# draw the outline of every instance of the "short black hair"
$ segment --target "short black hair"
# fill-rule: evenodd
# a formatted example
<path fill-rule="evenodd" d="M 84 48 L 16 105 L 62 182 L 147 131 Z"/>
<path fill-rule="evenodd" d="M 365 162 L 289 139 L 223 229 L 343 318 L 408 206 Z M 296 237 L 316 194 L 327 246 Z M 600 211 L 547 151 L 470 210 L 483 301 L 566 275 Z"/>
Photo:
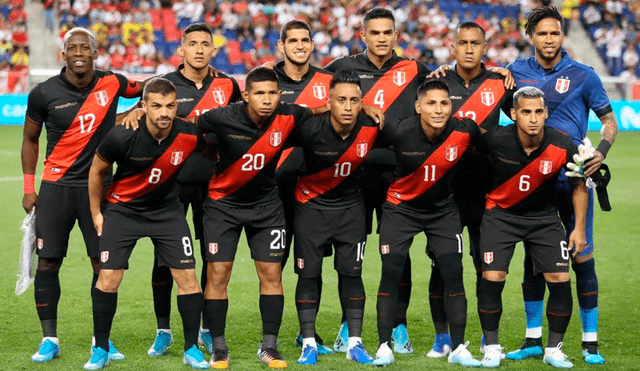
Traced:
<path fill-rule="evenodd" d="M 486 35 L 485 31 L 482 26 L 475 22 L 469 21 L 459 24 L 455 29 L 453 35 L 454 40 L 462 29 L 471 29 L 475 28 L 479 30 L 480 30 L 481 33 L 484 40 L 486 37 Z"/>
<path fill-rule="evenodd" d="M 351 69 L 340 69 L 334 73 L 333 77 L 330 83 L 330 90 L 334 88 L 336 84 L 343 83 L 354 84 L 361 88 L 361 81 L 359 76 L 355 70 Z"/>
<path fill-rule="evenodd" d="M 441 80 L 431 79 L 427 79 L 422 82 L 419 86 L 417 90 L 417 94 L 418 100 L 422 96 L 427 92 L 431 90 L 441 90 L 446 91 L 448 96 L 450 94 L 450 90 L 448 85 Z"/>
<path fill-rule="evenodd" d="M 392 21 L 394 25 L 395 30 L 395 18 L 391 10 L 385 8 L 379 7 L 374 7 L 366 12 L 364 16 L 363 24 L 366 28 L 366 24 L 371 20 L 376 19 L 388 19 Z"/>
<path fill-rule="evenodd" d="M 204 32 L 208 34 L 212 37 L 213 36 L 213 32 L 211 28 L 207 24 L 203 23 L 191 23 L 183 32 L 182 39 L 183 43 L 185 41 L 188 34 L 194 32 Z"/>
<path fill-rule="evenodd" d="M 251 70 L 247 75 L 245 81 L 245 89 L 247 92 L 251 91 L 252 85 L 254 82 L 271 81 L 278 83 L 277 75 L 276 75 L 275 71 L 269 68 L 260 66 Z"/>
<path fill-rule="evenodd" d="M 282 27 L 280 35 L 280 39 L 283 43 L 286 41 L 287 33 L 289 30 L 298 29 L 303 29 L 308 31 L 310 39 L 312 33 L 309 24 L 303 21 L 299 20 L 292 20 L 290 21 L 289 21 Z"/>
<path fill-rule="evenodd" d="M 163 96 L 167 96 L 173 93 L 177 95 L 177 91 L 173 83 L 167 79 L 160 77 L 156 77 L 149 81 L 145 86 L 143 90 L 143 100 L 146 101 L 148 100 L 148 95 L 151 93 L 160 94 Z"/>
<path fill-rule="evenodd" d="M 532 36 L 536 26 L 541 20 L 549 18 L 555 19 L 559 21 L 562 27 L 563 18 L 555 6 L 541 6 L 534 9 L 529 13 L 527 17 L 527 21 L 525 25 L 525 31 L 528 36 Z"/>

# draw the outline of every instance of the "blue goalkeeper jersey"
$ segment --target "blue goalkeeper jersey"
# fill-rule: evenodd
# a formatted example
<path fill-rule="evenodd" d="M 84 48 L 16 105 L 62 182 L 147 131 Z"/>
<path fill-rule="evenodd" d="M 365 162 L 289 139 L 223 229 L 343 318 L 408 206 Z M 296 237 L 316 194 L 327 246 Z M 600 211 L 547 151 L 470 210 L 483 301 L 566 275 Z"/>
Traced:
<path fill-rule="evenodd" d="M 545 70 L 538 62 L 535 56 L 525 59 L 519 59 L 511 63 L 507 67 L 512 73 L 518 89 L 527 86 L 535 86 L 544 92 L 549 114 L 546 125 L 566 133 L 577 146 L 587 134 L 589 109 L 592 109 L 599 118 L 612 111 L 609 99 L 599 77 L 592 68 L 571 59 L 565 51 L 561 51 L 562 59 L 558 64 L 549 70 Z"/>

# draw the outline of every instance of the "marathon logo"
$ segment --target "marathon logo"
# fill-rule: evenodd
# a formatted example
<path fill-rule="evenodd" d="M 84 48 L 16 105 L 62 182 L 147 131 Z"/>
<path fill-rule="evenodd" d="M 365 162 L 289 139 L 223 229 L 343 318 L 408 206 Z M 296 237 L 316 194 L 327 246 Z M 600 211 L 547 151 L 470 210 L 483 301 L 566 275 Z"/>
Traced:
<path fill-rule="evenodd" d="M 170 163 L 175 166 L 177 166 L 183 162 L 183 151 L 175 151 L 171 153 L 170 159 Z"/>
<path fill-rule="evenodd" d="M 108 105 L 109 101 L 108 93 L 104 90 L 103 90 L 95 93 L 94 94 L 97 102 L 100 106 L 104 107 Z"/>
<path fill-rule="evenodd" d="M 43 250 L 42 249 L 44 245 L 43 239 L 42 238 L 38 238 L 37 241 L 37 247 L 39 250 Z"/>
<path fill-rule="evenodd" d="M 491 264 L 494 260 L 494 256 L 493 252 L 485 252 L 484 255 L 484 262 L 487 264 Z"/>
<path fill-rule="evenodd" d="M 367 155 L 368 151 L 368 143 L 364 142 L 366 143 L 361 143 L 357 144 L 356 151 L 357 156 L 361 158 L 363 158 Z"/>
<path fill-rule="evenodd" d="M 373 79 L 374 77 L 373 75 L 369 75 L 363 74 L 364 75 L 359 75 L 359 78 L 362 79 Z"/>
<path fill-rule="evenodd" d="M 108 261 L 109 257 L 109 251 L 102 251 L 100 255 L 100 260 L 102 263 L 106 263 Z"/>
<path fill-rule="evenodd" d="M 281 94 L 284 95 L 290 95 L 295 94 L 295 91 L 285 91 L 283 90 Z"/>
<path fill-rule="evenodd" d="M 561 77 L 556 80 L 556 84 L 555 89 L 558 93 L 562 94 L 568 91 L 569 89 L 570 84 L 570 80 L 569 79 L 565 77 Z"/>
<path fill-rule="evenodd" d="M 553 162 L 548 160 L 542 160 L 541 162 L 540 160 L 539 171 L 544 175 L 546 175 L 551 173 L 553 169 Z"/>
<path fill-rule="evenodd" d="M 568 265 L 568 263 L 564 262 L 563 262 L 556 263 L 556 266 L 565 267 L 569 266 Z"/>
<path fill-rule="evenodd" d="M 215 255 L 218 251 L 218 243 L 209 243 L 209 252 L 213 255 Z"/>
<path fill-rule="evenodd" d="M 212 91 L 213 98 L 216 103 L 223 106 L 226 100 L 225 92 L 222 90 L 216 90 Z"/>
<path fill-rule="evenodd" d="M 274 132 L 270 133 L 270 145 L 274 147 L 278 147 L 282 142 L 282 132 L 280 131 L 276 131 L 278 132 Z"/>
<path fill-rule="evenodd" d="M 326 96 L 326 89 L 324 85 L 314 85 L 312 88 L 314 97 L 320 100 L 320 99 L 324 99 Z"/>
<path fill-rule="evenodd" d="M 389 245 L 381 245 L 381 254 L 384 255 L 389 254 L 390 252 Z"/>
<path fill-rule="evenodd" d="M 303 269 L 304 267 L 304 259 L 298 258 L 297 261 L 297 265 L 299 269 Z"/>

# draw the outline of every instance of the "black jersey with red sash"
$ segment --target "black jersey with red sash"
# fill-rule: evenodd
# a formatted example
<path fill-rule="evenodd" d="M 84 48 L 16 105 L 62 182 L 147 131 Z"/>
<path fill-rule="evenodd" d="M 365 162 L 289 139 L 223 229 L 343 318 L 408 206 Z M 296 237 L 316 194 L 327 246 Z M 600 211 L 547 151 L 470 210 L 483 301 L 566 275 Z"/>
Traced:
<path fill-rule="evenodd" d="M 501 126 L 483 136 L 482 143 L 489 153 L 494 171 L 494 182 L 491 190 L 486 196 L 486 209 L 493 209 L 497 208 L 519 215 L 537 215 L 556 212 L 553 200 L 557 180 L 561 170 L 577 151 L 577 147 L 567 135 L 549 127 L 544 127 L 544 138 L 540 146 L 529 155 L 526 155 L 518 137 L 516 124 L 512 124 L 505 127 Z"/>
<path fill-rule="evenodd" d="M 110 131 L 95 153 L 106 162 L 117 164 L 117 169 L 112 183 L 107 193 L 106 200 L 111 203 L 118 203 L 138 211 L 142 211 L 162 208 L 176 201 L 178 197 L 178 186 L 176 180 L 179 169 L 193 152 L 202 148 L 204 143 L 201 131 L 192 123 L 178 119 L 174 120 L 172 129 L 168 137 L 159 142 L 151 136 L 145 123 L 146 116 L 141 119 L 139 131 L 127 130 L 123 126 L 119 126 Z"/>
<path fill-rule="evenodd" d="M 197 118 L 197 124 L 203 131 L 215 133 L 217 138 L 219 161 L 216 173 L 210 182 L 208 195 L 211 199 L 239 206 L 253 206 L 277 198 L 275 174 L 276 166 L 285 142 L 298 124 L 310 117 L 310 111 L 300 106 L 280 103 L 268 121 L 258 128 L 246 112 L 246 103 L 241 102 L 209 111 Z"/>
<path fill-rule="evenodd" d="M 124 76 L 110 72 L 95 70 L 93 79 L 87 87 L 80 90 L 69 82 L 65 75 L 66 67 L 59 74 L 35 86 L 29 95 L 26 117 L 37 124 L 44 123 L 47 134 L 47 146 L 44 164 L 43 181 L 74 187 L 87 187 L 88 173 L 96 148 L 108 132 L 115 124 L 116 111 L 119 97 L 135 97 L 139 86 L 136 81 L 130 81 Z"/>
<path fill-rule="evenodd" d="M 206 76 L 202 82 L 202 87 L 198 88 L 193 81 L 186 78 L 180 71 L 184 66 L 180 66 L 178 70 L 162 76 L 174 84 L 177 91 L 178 107 L 177 116 L 184 118 L 196 117 L 209 110 L 241 100 L 241 95 L 237 80 L 221 73 L 216 77 Z M 177 179 L 179 184 L 197 184 L 208 183 L 214 172 L 215 162 L 206 158 L 198 153 L 193 153 L 181 169 Z"/>
<path fill-rule="evenodd" d="M 395 205 L 407 206 L 412 209 L 424 210 L 437 208 L 452 202 L 452 184 L 455 174 L 458 161 L 473 142 L 477 141 L 480 134 L 477 124 L 472 120 L 468 119 L 450 118 L 441 134 L 430 142 L 420 124 L 420 116 L 414 116 L 391 125 L 382 132 L 385 138 L 394 148 L 397 165 L 397 173 L 387 192 L 387 201 Z"/>
<path fill-rule="evenodd" d="M 378 132 L 377 124 L 373 123 L 365 114 L 360 113 L 352 131 L 344 140 L 332 127 L 329 111 L 324 114 L 310 118 L 299 127 L 297 138 L 303 147 L 305 164 L 296 186 L 295 193 L 296 201 L 309 207 L 330 209 L 351 207 L 362 201 L 362 190 L 363 175 L 360 166 L 375 143 Z"/>

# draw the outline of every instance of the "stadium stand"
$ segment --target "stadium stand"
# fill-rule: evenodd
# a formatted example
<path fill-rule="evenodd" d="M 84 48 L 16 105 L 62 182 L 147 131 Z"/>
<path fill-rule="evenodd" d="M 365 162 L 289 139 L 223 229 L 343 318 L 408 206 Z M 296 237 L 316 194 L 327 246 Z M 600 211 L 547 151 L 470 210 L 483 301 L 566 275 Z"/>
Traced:
<path fill-rule="evenodd" d="M 29 67 L 29 39 L 26 26 L 27 14 L 24 8 L 24 0 L 14 1 L 4 1 L 0 2 L 0 94 L 27 92 L 27 79 Z"/>

